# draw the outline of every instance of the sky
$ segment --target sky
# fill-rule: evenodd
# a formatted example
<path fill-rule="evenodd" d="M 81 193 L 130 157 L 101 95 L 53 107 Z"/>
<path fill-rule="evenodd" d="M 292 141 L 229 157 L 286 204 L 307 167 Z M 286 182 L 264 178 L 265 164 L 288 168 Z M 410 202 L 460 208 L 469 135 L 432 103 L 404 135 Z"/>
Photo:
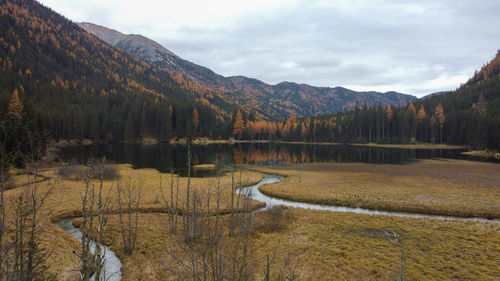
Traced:
<path fill-rule="evenodd" d="M 258 79 L 270 84 L 286 81 L 328 87 L 341 86 L 356 90 L 396 91 L 421 96 L 435 92 L 456 89 L 492 58 L 500 47 L 500 1 L 496 0 L 386 0 L 254 0 L 250 1 L 230 0 L 67 0 L 40 0 L 38 1 L 76 22 L 89 22 L 105 26 L 127 34 L 141 34 L 158 42 L 179 56 L 197 64 L 207 67 L 224 76 L 242 75 Z"/>

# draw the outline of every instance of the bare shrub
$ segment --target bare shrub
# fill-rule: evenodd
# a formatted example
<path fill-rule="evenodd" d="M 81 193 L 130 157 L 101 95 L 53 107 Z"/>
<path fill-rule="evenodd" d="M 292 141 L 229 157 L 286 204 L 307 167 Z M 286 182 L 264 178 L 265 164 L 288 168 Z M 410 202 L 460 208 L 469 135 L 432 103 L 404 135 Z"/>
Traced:
<path fill-rule="evenodd" d="M 400 246 L 400 265 L 398 269 L 398 271 L 396 275 L 391 275 L 391 280 L 396 281 L 410 281 L 414 279 L 408 277 L 407 267 L 406 263 L 405 244 L 402 238 L 399 240 Z"/>
<path fill-rule="evenodd" d="M 10 197 L 6 200 L 4 193 L 4 179 L 0 177 L 0 280 L 41 280 L 44 278 L 48 278 L 45 263 L 48 253 L 40 244 L 41 237 L 44 232 L 48 222 L 49 213 L 41 212 L 47 198 L 51 192 L 53 185 L 46 191 L 41 193 L 38 189 L 37 179 L 38 171 L 35 169 L 33 176 L 28 178 L 28 184 L 21 192 L 14 196 Z M 7 202 L 12 213 L 7 214 Z"/>
<path fill-rule="evenodd" d="M 285 257 L 280 265 L 277 270 L 272 266 L 275 261 L 277 257 L 275 252 L 273 252 L 272 255 L 266 255 L 266 269 L 264 277 L 264 281 L 293 281 L 298 280 L 298 277 L 293 269 L 292 261 L 293 257 L 289 255 Z"/>
<path fill-rule="evenodd" d="M 88 173 L 90 172 L 90 178 L 95 179 L 112 180 L 117 179 L 120 177 L 118 168 L 116 166 L 109 164 L 95 166 L 89 170 L 87 166 L 72 163 L 65 165 L 58 167 L 58 175 L 64 179 L 77 180 L 84 180 Z"/>
<path fill-rule="evenodd" d="M 281 231 L 284 230 L 293 218 L 291 214 L 286 210 L 289 208 L 279 205 L 281 206 L 274 206 L 271 208 L 260 213 L 258 219 L 256 219 L 253 228 L 254 231 L 258 232 L 269 233 L 277 231 Z"/>
<path fill-rule="evenodd" d="M 117 184 L 116 191 L 118 203 L 119 219 L 124 251 L 125 253 L 130 255 L 134 250 L 137 238 L 137 234 L 139 213 L 139 206 L 141 199 L 141 191 L 144 181 L 142 178 L 138 178 L 128 177 L 125 182 L 120 182 Z"/>
<path fill-rule="evenodd" d="M 75 180 L 79 180 L 83 178 L 85 171 L 85 166 L 81 165 L 69 164 L 68 165 L 64 165 L 59 167 L 58 170 L 58 175 L 63 178 L 66 179 Z"/>
<path fill-rule="evenodd" d="M 116 166 L 107 164 L 103 167 L 102 176 L 103 180 L 112 180 L 120 178 L 119 170 Z"/>
<path fill-rule="evenodd" d="M 108 218 L 106 213 L 109 213 L 109 201 L 110 193 L 106 194 L 103 193 L 103 172 L 104 160 L 101 167 L 93 167 L 89 165 L 86 170 L 84 179 L 85 183 L 85 191 L 81 194 L 82 210 L 82 221 L 80 227 L 82 232 L 81 247 L 81 252 L 75 254 L 79 257 L 81 263 L 80 274 L 80 280 L 85 281 L 89 281 L 93 274 L 95 280 L 105 280 L 108 273 L 104 272 L 105 260 L 105 252 L 101 245 L 102 241 L 105 236 Z M 99 182 L 97 188 L 91 181 L 92 174 L 96 174 L 100 176 Z M 95 241 L 95 246 L 94 255 L 91 254 L 93 240 Z"/>
<path fill-rule="evenodd" d="M 215 183 L 208 188 L 206 194 L 201 194 L 195 190 L 190 192 L 189 201 L 182 210 L 183 222 L 183 239 L 176 239 L 176 249 L 169 249 L 168 253 L 175 262 L 175 265 L 165 265 L 166 269 L 176 275 L 182 280 L 210 280 L 214 281 L 233 280 L 249 281 L 254 280 L 255 266 L 255 260 L 253 256 L 253 246 L 250 239 L 252 219 L 253 215 L 251 211 L 251 201 L 249 197 L 242 196 L 240 212 L 231 212 L 233 216 L 220 216 L 221 201 L 220 176 Z M 209 200 L 215 196 L 215 203 Z"/>
<path fill-rule="evenodd" d="M 168 222 L 170 230 L 173 233 L 177 231 L 177 226 L 178 216 L 177 216 L 179 205 L 178 203 L 179 199 L 179 177 L 177 175 L 175 197 L 174 194 L 174 171 L 172 168 L 171 172 L 170 183 L 170 199 L 167 199 L 167 196 L 163 190 L 162 185 L 162 179 L 160 176 L 160 189 L 163 201 L 165 205 L 168 215 L 169 220 Z"/>

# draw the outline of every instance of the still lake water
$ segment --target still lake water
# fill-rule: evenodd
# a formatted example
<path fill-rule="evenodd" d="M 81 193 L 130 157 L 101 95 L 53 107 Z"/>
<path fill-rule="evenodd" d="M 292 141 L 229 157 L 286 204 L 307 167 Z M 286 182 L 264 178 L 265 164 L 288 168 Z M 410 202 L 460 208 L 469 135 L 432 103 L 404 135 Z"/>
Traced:
<path fill-rule="evenodd" d="M 346 145 L 321 145 L 270 143 L 239 143 L 233 144 L 191 145 L 192 161 L 193 165 L 202 164 L 216 164 L 216 168 L 220 169 L 228 165 L 237 164 L 249 164 L 273 166 L 292 165 L 296 163 L 331 162 L 390 164 L 403 164 L 422 159 L 429 159 L 440 158 L 474 160 L 480 161 L 485 160 L 477 157 L 462 155 L 464 149 L 442 150 L 404 149 L 369 147 Z M 144 146 L 137 144 L 116 144 L 112 145 L 97 145 L 62 148 L 60 155 L 62 160 L 77 162 L 83 164 L 90 158 L 101 159 L 106 156 L 107 161 L 117 163 L 130 163 L 135 168 L 154 168 L 164 172 L 170 172 L 173 167 L 176 174 L 187 175 L 187 147 L 181 145 L 161 144 L 149 146 Z M 212 172 L 194 170 L 194 176 L 211 176 Z"/>

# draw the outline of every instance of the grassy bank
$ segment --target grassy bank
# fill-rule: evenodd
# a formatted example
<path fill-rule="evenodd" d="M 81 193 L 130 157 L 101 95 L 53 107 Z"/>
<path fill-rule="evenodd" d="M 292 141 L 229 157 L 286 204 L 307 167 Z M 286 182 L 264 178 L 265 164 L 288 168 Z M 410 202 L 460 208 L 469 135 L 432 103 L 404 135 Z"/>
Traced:
<path fill-rule="evenodd" d="M 395 274 L 400 264 L 400 245 L 396 239 L 404 240 L 407 268 L 413 280 L 497 280 L 500 276 L 500 262 L 497 258 L 500 254 L 500 226 L 494 223 L 452 222 L 433 220 L 411 219 L 341 213 L 322 212 L 297 209 L 289 209 L 281 216 L 285 226 L 274 230 L 257 226 L 270 223 L 264 212 L 257 213 L 255 219 L 255 230 L 251 236 L 251 241 L 254 248 L 252 259 L 255 264 L 256 280 L 264 280 L 266 255 L 274 253 L 277 258 L 272 265 L 272 271 L 278 272 L 286 259 L 299 280 L 364 280 L 391 280 L 390 276 Z M 179 254 L 176 240 L 181 235 L 169 233 L 167 225 L 167 214 L 142 214 L 139 221 L 139 232 L 136 251 L 131 255 L 123 254 L 117 216 L 110 216 L 110 232 L 106 242 L 119 256 L 123 263 L 123 280 L 182 280 L 166 269 L 174 269 L 178 266 L 171 256 Z"/>
<path fill-rule="evenodd" d="M 469 151 L 460 153 L 464 155 L 475 156 L 485 158 L 493 158 L 500 159 L 500 152 L 494 151 L 480 150 L 477 150 L 473 151 Z"/>
<path fill-rule="evenodd" d="M 406 243 L 407 268 L 413 280 L 497 280 L 500 276 L 498 256 L 500 256 L 500 225 L 492 223 L 446 221 L 325 212 L 297 209 L 288 209 L 278 216 L 263 212 L 256 212 L 250 241 L 252 248 L 249 262 L 254 263 L 255 280 L 263 280 L 267 254 L 275 256 L 271 266 L 273 273 L 278 274 L 286 260 L 288 270 L 293 270 L 298 280 L 390 280 L 391 274 L 396 274 L 400 261 L 400 239 Z M 299 184 L 297 167 L 259 169 L 265 172 L 282 174 L 287 177 L 283 183 L 264 186 L 266 188 L 298 192 L 299 195 L 332 196 L 357 204 L 371 198 L 374 205 L 395 206 L 421 198 L 416 205 L 423 210 L 458 210 L 460 205 L 466 211 L 474 205 L 480 211 L 498 210 L 498 165 L 464 161 L 443 161 L 428 160 L 409 165 L 325 164 L 313 164 L 301 167 Z M 118 255 L 123 264 L 123 280 L 184 280 L 171 272 L 180 268 L 173 256 L 182 254 L 179 246 L 183 233 L 170 233 L 160 190 L 160 178 L 164 189 L 169 189 L 170 175 L 151 169 L 134 170 L 127 165 L 115 165 L 120 178 L 103 182 L 105 192 L 112 191 L 120 180 L 141 179 L 143 183 L 143 195 L 139 219 L 137 245 L 132 255 L 124 254 L 118 215 L 109 215 L 108 233 L 104 242 Z M 74 254 L 80 247 L 76 240 L 53 224 L 49 224 L 41 242 L 49 252 L 47 263 L 50 272 L 57 276 L 57 280 L 76 280 L 78 276 L 78 260 Z M 62 178 L 58 173 L 58 168 L 48 168 L 41 172 L 48 179 L 38 185 L 41 192 L 53 185 L 52 193 L 47 202 L 46 209 L 51 211 L 51 219 L 78 216 L 84 184 L 81 180 Z M 222 212 L 228 212 L 231 193 L 231 173 L 220 178 Z M 202 194 L 216 190 L 217 178 L 191 178 L 191 186 Z M 255 172 L 244 172 L 241 177 L 244 185 L 259 181 L 263 175 Z M 179 178 L 179 199 L 183 204 L 187 179 Z M 21 187 L 6 191 L 6 196 L 10 197 L 22 191 Z M 15 181 L 26 182 L 20 176 Z M 227 216 L 221 219 L 227 225 Z M 261 205 L 254 201 L 254 208 Z M 240 174 L 235 174 L 237 182 Z"/>
<path fill-rule="evenodd" d="M 340 206 L 357 207 L 378 210 L 395 211 L 454 216 L 496 218 L 500 218 L 500 165 L 488 163 L 454 160 L 425 160 L 405 165 L 390 165 L 321 163 L 278 168 L 249 167 L 264 172 L 287 176 L 283 182 L 270 185 L 261 186 L 260 191 L 270 196 L 296 201 Z"/>
<path fill-rule="evenodd" d="M 78 280 L 78 259 L 74 252 L 80 252 L 81 246 L 78 242 L 53 223 L 61 219 L 81 216 L 81 195 L 85 189 L 85 185 L 82 179 L 78 179 L 62 177 L 59 172 L 60 167 L 53 167 L 40 170 L 42 181 L 38 183 L 37 188 L 39 194 L 43 194 L 49 190 L 51 190 L 40 213 L 45 230 L 41 238 L 41 246 L 46 249 L 48 270 L 49 275 L 57 276 L 57 280 Z M 125 183 L 129 181 L 142 181 L 141 191 L 142 195 L 139 208 L 142 213 L 162 216 L 166 211 L 160 188 L 160 182 L 164 191 L 170 194 L 170 174 L 161 173 L 153 169 L 133 169 L 128 165 L 112 165 L 120 177 L 112 180 L 105 180 L 103 187 L 104 194 L 110 194 L 111 213 L 117 213 L 117 199 L 115 191 L 118 182 Z M 219 178 L 191 178 L 191 188 L 199 193 L 202 199 L 201 204 L 205 203 L 209 199 L 215 201 L 217 184 L 219 179 L 221 202 L 220 213 L 229 213 L 232 184 L 231 174 L 227 173 Z M 26 176 L 19 175 L 12 177 L 11 182 L 13 188 L 5 191 L 7 217 L 13 216 L 13 206 L 18 195 L 25 191 L 25 187 L 34 180 L 32 176 L 29 181 Z M 242 185 L 249 185 L 260 181 L 263 177 L 260 173 L 248 172 L 241 173 Z M 179 177 L 179 206 L 184 204 L 186 196 L 187 178 Z M 263 203 L 253 201 L 251 207 L 256 208 L 264 207 Z M 240 174 L 236 173 L 235 181 L 238 186 Z M 97 180 L 91 180 L 95 185 L 99 184 Z M 175 175 L 175 185 L 178 179 Z M 166 196 L 167 202 L 170 196 Z"/>
<path fill-rule="evenodd" d="M 171 174 L 161 173 L 154 169 L 133 169 L 128 165 L 114 165 L 119 176 L 118 179 L 104 181 L 104 193 L 111 193 L 111 205 L 115 210 L 117 205 L 115 191 L 117 185 L 120 181 L 125 182 L 133 180 L 142 182 L 142 187 L 141 191 L 142 195 L 140 207 L 143 212 L 165 212 L 165 203 L 163 202 L 160 184 L 164 191 L 170 193 Z M 51 219 L 54 221 L 64 218 L 78 216 L 81 208 L 81 200 L 80 195 L 85 189 L 85 185 L 82 179 L 76 180 L 72 177 L 71 179 L 63 178 L 58 173 L 59 167 L 45 169 L 41 172 L 42 176 L 52 180 L 46 180 L 39 185 L 39 191 L 43 192 L 52 187 L 52 193 L 49 197 L 46 204 L 47 209 L 51 209 L 52 214 Z M 215 192 L 218 178 L 214 177 L 208 178 L 191 178 L 191 186 L 192 190 L 196 190 L 200 195 L 204 195 L 210 192 L 211 196 L 210 199 L 215 200 Z M 221 203 L 221 208 L 222 212 L 227 212 L 230 206 L 232 174 L 228 173 L 220 177 Z M 252 172 L 243 172 L 241 175 L 242 185 L 250 185 L 256 183 L 262 179 L 263 175 Z M 179 205 L 184 204 L 188 179 L 185 177 L 179 177 Z M 26 184 L 27 180 L 25 176 L 17 176 L 12 182 L 13 185 L 18 185 Z M 6 192 L 6 198 L 22 192 L 23 188 L 15 188 Z M 239 184 L 239 178 L 240 174 L 236 172 L 235 177 L 236 184 Z M 259 202 L 253 202 L 255 208 L 264 206 Z M 174 178 L 174 184 L 177 185 L 177 175 Z M 207 199 L 205 195 L 203 199 Z"/>
<path fill-rule="evenodd" d="M 387 144 L 367 143 L 353 143 L 350 145 L 361 146 L 371 147 L 388 148 L 413 149 L 463 149 L 468 148 L 465 146 L 456 145 L 440 144 L 427 143 L 409 144 Z"/>
<path fill-rule="evenodd" d="M 389 148 L 408 149 L 432 149 L 430 150 L 439 149 L 463 149 L 468 148 L 465 146 L 456 145 L 438 144 L 429 143 L 407 144 L 388 144 L 366 143 L 349 143 L 345 144 L 332 142 L 310 142 L 292 141 L 270 140 L 234 140 L 234 143 L 266 143 L 289 144 L 316 145 L 349 145 L 369 147 Z"/>

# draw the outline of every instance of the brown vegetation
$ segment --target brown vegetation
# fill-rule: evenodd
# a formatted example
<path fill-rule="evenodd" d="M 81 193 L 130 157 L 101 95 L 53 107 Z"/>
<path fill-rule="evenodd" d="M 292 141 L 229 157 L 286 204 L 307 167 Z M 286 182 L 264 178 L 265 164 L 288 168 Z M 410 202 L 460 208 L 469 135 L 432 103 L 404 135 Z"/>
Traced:
<path fill-rule="evenodd" d="M 57 171 L 58 174 L 61 178 L 71 180 L 83 180 L 89 171 L 90 173 L 90 178 L 94 179 L 98 179 L 102 176 L 104 180 L 112 180 L 120 178 L 119 171 L 116 166 L 110 165 L 105 165 L 101 171 L 94 169 L 88 167 L 83 165 L 72 164 L 68 164 L 59 167 Z M 102 172 L 102 174 L 99 173 Z"/>
<path fill-rule="evenodd" d="M 399 239 L 405 239 L 406 266 L 410 277 L 415 280 L 494 280 L 499 277 L 498 268 L 500 264 L 497 258 L 500 252 L 497 246 L 500 242 L 500 229 L 497 224 L 400 218 L 342 213 L 322 212 L 298 209 L 283 209 L 283 216 L 287 218 L 286 227 L 272 231 L 267 228 L 256 228 L 250 236 L 250 242 L 253 246 L 252 262 L 254 262 L 255 280 L 264 280 L 267 255 L 273 257 L 271 267 L 271 279 L 275 281 L 285 264 L 288 270 L 292 269 L 297 280 L 323 280 L 327 279 L 342 280 L 391 280 L 391 276 L 397 274 L 400 263 L 400 248 Z M 139 218 L 139 233 L 136 249 L 132 255 L 124 255 L 119 232 L 119 215 L 112 215 L 109 219 L 109 235 L 105 243 L 117 253 L 123 264 L 123 280 L 184 280 L 177 275 L 165 270 L 165 266 L 176 266 L 173 255 L 182 255 L 182 250 L 178 244 L 178 239 L 182 239 L 182 233 L 171 234 L 166 223 L 168 219 L 166 214 L 141 214 Z M 255 213 L 255 224 L 273 224 L 267 220 L 271 217 L 265 212 Z M 228 225 L 227 216 L 221 219 Z"/>
<path fill-rule="evenodd" d="M 464 279 L 493 280 L 499 276 L 497 260 L 500 228 L 497 223 L 451 222 L 427 219 L 415 219 L 325 212 L 277 207 L 253 214 L 232 212 L 231 207 L 249 211 L 258 205 L 233 192 L 240 184 L 239 173 L 227 174 L 217 178 L 183 178 L 149 169 L 134 170 L 126 165 L 117 165 L 117 170 L 125 181 L 130 177 L 142 179 L 140 207 L 137 207 L 131 188 L 130 212 L 127 212 L 127 196 L 122 197 L 123 214 L 110 214 L 106 216 L 106 229 L 101 240 L 117 254 L 123 263 L 123 280 L 195 280 L 193 276 L 209 274 L 208 280 L 234 280 L 214 277 L 237 275 L 239 280 L 324 280 L 327 276 L 340 280 L 389 280 L 399 272 L 402 263 L 400 241 L 405 242 L 404 261 L 407 275 L 415 280 Z M 438 176 L 456 185 L 473 174 L 478 178 L 471 182 L 481 190 L 487 188 L 488 182 L 496 187 L 495 168 L 490 164 L 461 161 L 425 161 L 417 164 L 400 166 L 386 165 L 317 164 L 302 166 L 299 174 L 295 167 L 267 170 L 288 176 L 284 184 L 295 183 L 312 189 L 312 180 L 324 176 L 329 180 L 350 176 L 356 179 L 350 183 L 355 191 L 360 191 L 360 175 L 366 175 L 372 182 L 388 176 L 387 168 L 391 168 L 391 175 L 398 180 L 412 171 L 410 179 L 420 179 L 425 175 L 436 181 Z M 55 248 L 56 253 L 46 259 L 50 272 L 61 278 L 76 275 L 82 266 L 74 254 L 75 249 L 79 249 L 71 238 L 56 227 L 49 224 L 41 244 Z M 59 179 L 46 203 L 57 212 L 51 219 L 82 216 L 80 194 L 89 188 L 83 180 Z M 128 213 L 135 236 L 134 251 L 128 251 L 122 235 Z M 262 179 L 260 174 L 248 172 L 242 174 L 242 186 Z M 102 181 L 102 195 L 117 189 L 118 180 Z M 110 201 L 111 213 L 119 210 L 117 195 L 113 194 Z M 186 210 L 188 180 L 191 191 L 189 210 Z M 44 170 L 44 175 L 55 177 L 57 168 Z M 18 188 L 6 191 L 10 196 L 19 192 Z M 369 189 L 374 193 L 384 190 L 375 186 Z M 389 188 L 399 196 L 395 185 L 390 183 Z M 457 186 L 457 195 L 463 196 L 462 186 Z M 160 178 L 168 180 L 160 190 Z M 48 187 L 48 181 L 40 185 L 41 191 Z M 459 178 L 451 177 L 450 170 L 455 171 Z M 281 187 L 280 183 L 264 187 Z M 141 211 L 134 220 L 137 209 Z M 89 183 L 101 183 L 91 179 Z M 77 219 L 81 227 L 83 219 Z M 94 228 L 101 224 L 96 221 Z"/>
<path fill-rule="evenodd" d="M 355 207 L 378 210 L 395 211 L 454 216 L 496 218 L 500 218 L 500 165 L 489 163 L 453 160 L 424 160 L 412 164 L 404 165 L 342 164 L 328 163 L 303 165 L 281 168 L 254 168 L 264 172 L 285 175 L 286 179 L 280 183 L 261 186 L 260 191 L 271 196 L 296 201 L 340 206 Z"/>
<path fill-rule="evenodd" d="M 495 151 L 481 150 L 476 150 L 472 151 L 462 152 L 462 154 L 472 156 L 474 156 L 486 158 L 491 158 L 500 159 L 500 152 Z"/>

